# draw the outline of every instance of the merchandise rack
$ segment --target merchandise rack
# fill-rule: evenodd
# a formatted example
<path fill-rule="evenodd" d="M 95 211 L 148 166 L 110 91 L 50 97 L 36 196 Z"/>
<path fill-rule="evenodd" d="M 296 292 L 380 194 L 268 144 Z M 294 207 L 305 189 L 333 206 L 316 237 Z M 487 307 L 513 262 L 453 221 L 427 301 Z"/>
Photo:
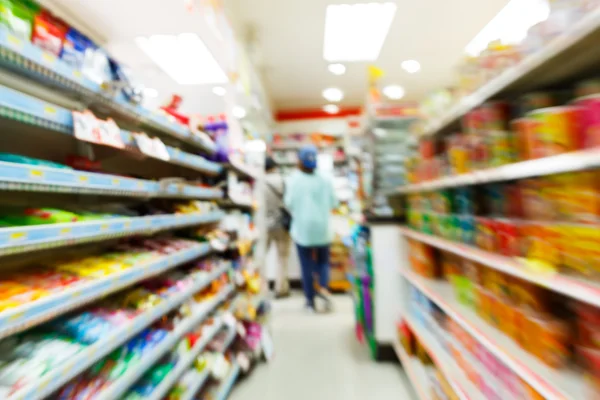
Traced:
<path fill-rule="evenodd" d="M 504 273 L 519 278 L 592 305 L 600 308 L 600 285 L 591 283 L 577 278 L 557 273 L 542 273 L 529 271 L 525 265 L 518 260 L 481 250 L 475 247 L 459 243 L 454 242 L 431 235 L 418 232 L 409 228 L 404 227 L 400 229 L 405 236 L 482 264 Z"/>
<path fill-rule="evenodd" d="M 194 382 L 192 386 L 181 396 L 180 400 L 194 400 L 198 391 L 199 391 L 208 380 L 210 375 L 210 366 L 206 366 Z"/>
<path fill-rule="evenodd" d="M 0 190 L 12 191 L 85 194 L 153 198 L 179 198 L 202 199 L 218 199 L 222 197 L 222 193 L 220 189 L 198 187 L 187 184 L 170 183 L 166 185 L 156 181 L 124 177 L 108 174 L 87 172 L 58 168 L 13 163 L 0 161 Z"/>
<path fill-rule="evenodd" d="M 215 400 L 225 400 L 228 398 L 231 391 L 240 373 L 240 365 L 234 360 L 232 367 L 232 369 L 227 377 L 223 380 L 215 391 L 212 397 Z"/>
<path fill-rule="evenodd" d="M 136 368 L 129 369 L 128 371 L 107 387 L 96 397 L 96 400 L 112 400 L 121 398 L 133 384 L 137 381 L 162 357 L 168 352 L 173 349 L 185 334 L 196 327 L 223 301 L 228 297 L 233 290 L 233 286 L 229 285 L 224 289 L 213 299 L 209 300 L 202 310 L 196 313 L 179 324 L 174 331 L 169 334 L 167 338 L 163 339 L 160 343 L 153 351 L 142 358 Z"/>
<path fill-rule="evenodd" d="M 0 62 L 3 66 L 20 74 L 31 78 L 41 84 L 66 91 L 75 99 L 82 100 L 93 109 L 108 109 L 112 114 L 137 123 L 152 129 L 157 133 L 178 139 L 208 152 L 214 152 L 216 148 L 215 144 L 194 134 L 188 129 L 171 120 L 164 115 L 150 111 L 141 106 L 130 104 L 121 93 L 113 97 L 106 93 L 101 86 L 86 78 L 81 71 L 70 66 L 62 60 L 27 41 L 22 40 L 4 29 L 0 29 Z"/>
<path fill-rule="evenodd" d="M 96 221 L 52 224 L 4 228 L 0 228 L 0 255 L 15 254 L 29 251 L 67 246 L 79 243 L 86 243 L 142 234 L 151 234 L 162 231 L 176 229 L 201 224 L 215 223 L 223 217 L 223 212 L 218 211 L 207 213 L 177 214 L 123 218 L 113 218 Z"/>
<path fill-rule="evenodd" d="M 212 248 L 207 244 L 200 244 L 191 248 L 153 260 L 114 274 L 66 289 L 43 299 L 24 304 L 13 309 L 9 309 L 0 313 L 0 339 L 25 330 L 54 318 L 100 298 L 153 276 L 158 275 L 172 268 L 186 263 L 210 253 Z"/>
<path fill-rule="evenodd" d="M 178 361 L 175 367 L 159 385 L 154 390 L 147 400 L 161 400 L 168 394 L 170 389 L 176 384 L 179 379 L 190 367 L 194 361 L 221 329 L 224 321 L 220 320 L 211 327 L 210 333 L 203 333 L 202 339 L 197 342 L 186 356 Z"/>
<path fill-rule="evenodd" d="M 406 372 L 408 377 L 411 382 L 419 400 L 431 400 L 427 390 L 428 386 L 427 378 L 425 368 L 419 361 L 414 359 L 408 355 L 403 347 L 398 341 L 394 341 L 393 346 L 396 354 L 401 362 L 403 367 Z"/>
<path fill-rule="evenodd" d="M 454 320 L 495 356 L 537 391 L 546 399 L 553 400 L 575 400 L 586 398 L 584 391 L 587 386 L 582 373 L 568 369 L 558 370 L 550 368 L 524 350 L 503 333 L 488 325 L 473 311 L 458 303 L 449 284 L 445 283 L 426 280 L 409 271 L 402 271 L 403 276 L 414 286 L 444 311 L 448 316 Z"/>
<path fill-rule="evenodd" d="M 407 315 L 404 319 L 410 327 L 412 331 L 426 350 L 433 362 L 446 378 L 459 400 L 484 400 L 479 392 L 467 378 L 450 354 L 446 350 L 431 334 L 423 325 L 415 321 L 411 315 Z"/>
<path fill-rule="evenodd" d="M 116 329 L 112 333 L 81 351 L 62 365 L 51 370 L 34 383 L 27 385 L 10 395 L 7 400 L 40 400 L 49 396 L 69 381 L 89 368 L 95 363 L 108 355 L 114 350 L 125 343 L 151 324 L 209 285 L 215 279 L 228 270 L 226 266 L 214 272 L 209 273 L 207 277 L 197 278 L 195 282 L 184 290 L 163 301 L 155 307 L 139 315 L 126 326 Z"/>
<path fill-rule="evenodd" d="M 72 111 L 59 106 L 0 85 L 0 117 L 21 123 L 41 128 L 45 131 L 52 131 L 57 132 L 75 137 Z M 210 162 L 203 158 L 166 145 L 170 159 L 166 162 L 184 167 L 207 174 L 218 174 L 222 168 L 218 163 Z M 121 138 L 126 147 L 135 147 L 135 140 L 130 132 L 121 129 Z M 129 150 L 123 149 L 124 152 Z"/>
<path fill-rule="evenodd" d="M 402 186 L 389 194 L 406 194 L 424 192 L 457 187 L 514 180 L 570 172 L 580 171 L 600 167 L 600 149 L 590 149 L 571 152 L 549 157 L 518 162 L 498 167 L 485 169 L 459 175 L 445 177 L 430 181 Z"/>
<path fill-rule="evenodd" d="M 598 54 L 589 51 L 600 35 L 600 9 L 596 8 L 585 15 L 567 31 L 555 38 L 538 51 L 527 57 L 516 65 L 506 70 L 473 93 L 463 98 L 442 116 L 428 123 L 424 131 L 425 135 L 434 135 L 452 127 L 463 116 L 472 109 L 497 96 L 514 92 L 538 88 L 574 76 L 588 69 L 598 63 Z"/>

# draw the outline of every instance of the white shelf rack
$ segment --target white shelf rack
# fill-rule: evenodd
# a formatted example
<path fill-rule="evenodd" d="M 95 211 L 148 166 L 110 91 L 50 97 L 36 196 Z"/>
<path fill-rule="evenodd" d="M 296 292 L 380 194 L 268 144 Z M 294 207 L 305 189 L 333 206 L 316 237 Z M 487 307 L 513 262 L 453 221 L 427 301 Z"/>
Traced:
<path fill-rule="evenodd" d="M 222 381 L 213 394 L 212 398 L 215 400 L 226 400 L 231 392 L 232 389 L 236 382 L 241 370 L 240 365 L 235 361 L 233 361 L 232 369 L 227 377 Z"/>
<path fill-rule="evenodd" d="M 508 164 L 503 166 L 476 171 L 459 175 L 447 177 L 415 184 L 403 185 L 391 193 L 407 194 L 431 191 L 450 188 L 529 178 L 569 172 L 580 171 L 600 167 L 600 149 L 588 149 L 554 156 Z"/>
<path fill-rule="evenodd" d="M 454 242 L 431 235 L 421 233 L 406 227 L 400 227 L 402 234 L 410 238 L 452 253 L 487 266 L 499 271 L 535 284 L 600 308 L 600 285 L 591 282 L 557 273 L 544 273 L 529 271 L 524 263 L 518 260 L 481 250 L 472 246 Z"/>
<path fill-rule="evenodd" d="M 29 384 L 14 392 L 7 400 L 40 400 L 49 396 L 68 382 L 108 355 L 114 350 L 125 343 L 151 324 L 209 285 L 215 279 L 227 271 L 226 266 L 195 280 L 189 287 L 165 300 L 155 307 L 139 315 L 127 325 L 115 330 L 109 335 L 89 346 L 61 365 L 53 368 L 38 380 Z"/>
<path fill-rule="evenodd" d="M 585 15 L 567 31 L 554 39 L 538 51 L 527 57 L 518 64 L 509 68 L 473 93 L 463 98 L 443 115 L 427 124 L 424 133 L 428 135 L 434 135 L 450 127 L 471 110 L 498 95 L 518 90 L 528 90 L 561 79 L 574 76 L 592 62 L 598 60 L 597 53 L 589 51 L 589 41 L 594 42 L 600 30 L 600 9 L 596 9 Z"/>
<path fill-rule="evenodd" d="M 408 271 L 400 271 L 408 281 L 444 311 L 448 317 L 454 320 L 497 358 L 543 396 L 546 400 L 578 400 L 586 398 L 587 387 L 583 373 L 568 369 L 558 370 L 550 368 L 524 350 L 506 335 L 482 321 L 474 311 L 460 304 L 457 300 L 449 283 L 428 280 Z"/>
<path fill-rule="evenodd" d="M 197 393 L 209 379 L 210 375 L 210 366 L 206 365 L 203 370 L 203 371 L 199 373 L 197 378 L 193 383 L 181 397 L 180 400 L 194 400 Z"/>
<path fill-rule="evenodd" d="M 223 321 L 219 319 L 217 322 L 210 327 L 210 332 L 202 332 L 202 339 L 196 342 L 188 354 L 186 355 L 178 361 L 175 367 L 167 376 L 154 390 L 151 395 L 146 398 L 149 400 L 162 400 L 169 392 L 172 387 L 176 384 L 179 379 L 190 367 L 190 366 L 199 355 L 221 329 L 223 325 Z"/>
<path fill-rule="evenodd" d="M 112 218 L 90 221 L 4 228 L 0 228 L 0 255 L 15 254 L 35 250 L 45 249 L 68 246 L 81 243 L 88 243 L 141 234 L 152 234 L 163 231 L 177 229 L 197 225 L 217 222 L 225 215 L 221 210 L 211 212 L 183 214 L 167 214 L 151 216 Z"/>
<path fill-rule="evenodd" d="M 402 346 L 398 341 L 394 341 L 393 346 L 396 353 L 401 362 L 404 369 L 416 393 L 419 400 L 431 400 L 431 397 L 429 393 L 429 385 L 424 366 L 416 359 L 410 357 Z"/>
<path fill-rule="evenodd" d="M 442 345 L 432 336 L 424 326 L 414 320 L 411 315 L 405 315 L 404 319 L 420 342 L 426 349 L 430 357 L 439 370 L 441 371 L 460 400 L 485 400 L 481 394 L 467 378 L 463 371 L 459 368 L 455 361 Z"/>
<path fill-rule="evenodd" d="M 170 269 L 210 253 L 212 248 L 207 244 L 199 244 L 190 248 L 149 261 L 103 278 L 79 284 L 47 297 L 4 311 L 0 313 L 0 339 L 33 327 L 98 299 L 153 276 L 158 275 Z"/>
<path fill-rule="evenodd" d="M 230 295 L 234 287 L 230 285 L 219 292 L 219 294 L 202 305 L 201 309 L 178 325 L 175 330 L 168 335 L 153 351 L 142 358 L 136 368 L 132 368 L 103 390 L 94 398 L 97 400 L 110 400 L 119 399 L 128 391 L 130 387 L 142 377 L 158 360 L 175 347 L 185 334 L 189 332 L 196 327 L 223 301 Z M 160 389 L 165 391 L 165 388 Z M 156 397 L 160 399 L 163 397 Z"/>

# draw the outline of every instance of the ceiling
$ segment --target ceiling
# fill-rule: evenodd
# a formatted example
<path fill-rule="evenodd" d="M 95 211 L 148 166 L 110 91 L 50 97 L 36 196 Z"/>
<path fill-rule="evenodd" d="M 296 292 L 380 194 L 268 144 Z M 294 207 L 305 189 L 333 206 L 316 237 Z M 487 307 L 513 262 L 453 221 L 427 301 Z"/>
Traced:
<path fill-rule="evenodd" d="M 322 56 L 326 5 L 337 3 L 355 3 L 360 1 L 320 0 L 219 0 L 224 2 L 229 17 L 259 73 L 274 111 L 296 109 L 319 108 L 326 103 L 320 94 L 325 87 L 336 86 L 345 91 L 342 106 L 360 106 L 365 103 L 368 62 L 347 64 L 347 74 L 335 77 L 327 69 L 327 64 Z M 182 111 L 188 113 L 216 114 L 224 111 L 224 99 L 212 94 L 212 86 L 190 86 L 178 85 L 158 68 L 134 43 L 135 36 L 162 33 L 196 32 L 206 41 L 207 36 L 214 36 L 197 8 L 202 4 L 216 0 L 186 0 L 195 6 L 191 11 L 185 8 L 185 0 L 40 0 L 44 4 L 109 50 L 112 56 L 131 67 L 145 85 L 158 89 L 160 96 L 154 102 L 163 103 L 173 92 L 184 96 Z M 461 60 L 465 46 L 509 0 L 388 0 L 396 2 L 398 7 L 393 24 L 376 65 L 384 70 L 383 84 L 393 83 L 402 85 L 406 91 L 405 101 L 419 100 L 431 91 L 452 83 L 456 64 Z M 231 58 L 224 43 L 214 38 L 206 44 L 221 64 L 231 63 Z M 399 64 L 406 59 L 415 59 L 421 63 L 422 71 L 411 75 L 401 69 Z"/>
<path fill-rule="evenodd" d="M 293 1 L 271 0 L 225 0 L 239 31 L 246 36 L 250 51 L 262 77 L 275 109 L 279 110 L 321 107 L 327 102 L 321 97 L 321 91 L 330 85 L 344 89 L 345 97 L 340 104 L 347 106 L 359 106 L 364 104 L 367 87 L 367 63 L 348 64 L 345 76 L 333 76 L 327 69 L 328 63 L 322 58 L 325 16 L 325 11 L 328 4 L 361 2 L 350 0 L 299 0 Z M 502 8 L 509 0 L 393 0 L 398 7 L 393 24 L 376 65 L 383 69 L 386 74 L 381 82 L 400 84 L 406 91 L 405 101 L 418 100 L 431 91 L 452 83 L 456 64 L 462 59 L 464 47 Z M 421 63 L 421 72 L 411 75 L 400 69 L 400 62 L 408 59 L 415 59 Z"/>

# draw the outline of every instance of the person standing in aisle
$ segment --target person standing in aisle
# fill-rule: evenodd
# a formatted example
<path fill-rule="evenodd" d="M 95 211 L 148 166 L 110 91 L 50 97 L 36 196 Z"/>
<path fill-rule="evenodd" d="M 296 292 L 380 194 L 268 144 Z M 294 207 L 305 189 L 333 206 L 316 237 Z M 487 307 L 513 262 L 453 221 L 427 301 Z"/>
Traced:
<path fill-rule="evenodd" d="M 271 157 L 267 157 L 265 161 L 266 183 L 265 201 L 266 205 L 267 233 L 267 250 L 275 243 L 278 256 L 277 276 L 275 289 L 277 298 L 287 297 L 290 293 L 288 270 L 289 251 L 291 243 L 291 239 L 288 232 L 289 228 L 289 216 L 283 207 L 283 194 L 285 190 L 284 182 L 277 170 L 277 165 Z"/>
<path fill-rule="evenodd" d="M 306 299 L 306 308 L 310 311 L 315 311 L 315 296 L 323 299 L 328 310 L 333 306 L 328 289 L 329 283 L 329 246 L 331 242 L 330 225 L 330 212 L 338 205 L 332 181 L 316 171 L 317 163 L 317 148 L 311 144 L 302 148 L 298 153 L 298 164 L 299 170 L 292 175 L 286 185 L 285 204 L 292 217 L 291 229 L 290 231 L 292 238 L 296 244 L 301 266 L 303 288 Z M 313 277 L 315 273 L 319 276 L 319 288 L 316 292 Z"/>

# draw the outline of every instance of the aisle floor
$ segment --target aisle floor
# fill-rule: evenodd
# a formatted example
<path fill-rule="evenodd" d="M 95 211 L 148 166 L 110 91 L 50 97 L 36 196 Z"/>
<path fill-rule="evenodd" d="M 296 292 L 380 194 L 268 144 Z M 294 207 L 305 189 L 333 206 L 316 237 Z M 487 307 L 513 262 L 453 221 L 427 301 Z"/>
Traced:
<path fill-rule="evenodd" d="M 274 359 L 268 364 L 261 364 L 245 379 L 236 386 L 230 398 L 232 400 L 381 400 L 389 399 L 410 400 L 414 398 L 407 379 L 399 364 L 389 362 L 377 363 L 370 359 L 366 346 L 360 345 L 355 338 L 353 326 L 354 320 L 352 300 L 349 296 L 335 296 L 335 313 L 310 315 L 302 311 L 303 299 L 300 295 L 295 295 L 288 299 L 274 301 L 273 316 L 271 324 L 276 351 Z"/>

